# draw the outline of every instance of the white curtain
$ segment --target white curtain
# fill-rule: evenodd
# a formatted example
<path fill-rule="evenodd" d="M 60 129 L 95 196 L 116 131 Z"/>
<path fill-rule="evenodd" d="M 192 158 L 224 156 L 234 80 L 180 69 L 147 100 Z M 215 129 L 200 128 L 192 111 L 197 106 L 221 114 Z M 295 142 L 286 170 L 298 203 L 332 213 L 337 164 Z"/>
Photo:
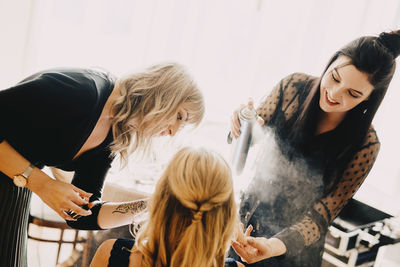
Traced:
<path fill-rule="evenodd" d="M 226 131 L 230 115 L 233 109 L 251 97 L 257 99 L 266 94 L 279 79 L 292 72 L 303 72 L 319 76 L 327 61 L 335 51 L 353 39 L 366 34 L 376 35 L 383 31 L 400 28 L 400 6 L 397 0 L 305 0 L 299 1 L 251 0 L 53 0 L 0 0 L 1 57 L 0 66 L 1 74 L 0 85 L 4 88 L 33 72 L 53 66 L 101 66 L 120 76 L 158 62 L 171 60 L 181 62 L 187 66 L 204 92 L 207 104 L 206 121 L 220 123 Z M 386 208 L 400 190 L 400 170 L 396 161 L 400 147 L 397 135 L 399 128 L 396 122 L 396 100 L 400 98 L 399 69 L 374 123 L 382 142 L 381 154 L 369 178 L 359 193 L 361 199 L 364 187 L 382 191 L 388 199 L 374 205 L 392 212 L 392 206 Z"/>

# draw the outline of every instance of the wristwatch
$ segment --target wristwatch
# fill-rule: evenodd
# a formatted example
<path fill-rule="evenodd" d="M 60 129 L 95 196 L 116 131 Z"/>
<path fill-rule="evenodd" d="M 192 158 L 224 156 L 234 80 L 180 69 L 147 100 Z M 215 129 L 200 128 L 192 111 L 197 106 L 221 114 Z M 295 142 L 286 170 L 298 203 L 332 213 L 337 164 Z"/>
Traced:
<path fill-rule="evenodd" d="M 28 181 L 29 180 L 27 180 L 30 175 L 35 167 L 33 164 L 30 164 L 27 168 L 22 174 L 18 174 L 14 176 L 13 181 L 16 186 L 21 188 L 25 187 Z"/>

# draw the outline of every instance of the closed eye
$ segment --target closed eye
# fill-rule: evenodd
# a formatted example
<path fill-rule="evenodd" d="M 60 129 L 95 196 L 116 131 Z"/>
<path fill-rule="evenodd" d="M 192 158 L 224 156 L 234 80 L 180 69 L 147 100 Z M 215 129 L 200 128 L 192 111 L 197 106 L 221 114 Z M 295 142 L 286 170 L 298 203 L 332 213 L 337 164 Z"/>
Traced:
<path fill-rule="evenodd" d="M 331 76 L 334 81 L 338 83 L 339 81 L 334 75 L 332 70 Z"/>
<path fill-rule="evenodd" d="M 352 90 L 348 90 L 349 95 L 353 97 L 354 98 L 359 98 L 359 96 L 355 94 Z"/>

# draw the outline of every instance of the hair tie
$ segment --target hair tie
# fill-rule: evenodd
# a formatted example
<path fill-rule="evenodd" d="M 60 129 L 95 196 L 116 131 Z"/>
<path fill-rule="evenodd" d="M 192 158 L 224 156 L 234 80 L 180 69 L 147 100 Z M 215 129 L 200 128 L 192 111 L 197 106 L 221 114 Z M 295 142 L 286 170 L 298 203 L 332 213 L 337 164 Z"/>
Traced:
<path fill-rule="evenodd" d="M 193 214 L 193 216 L 192 223 L 196 223 L 201 221 L 202 219 L 202 217 L 203 211 L 198 210 L 198 211 Z"/>

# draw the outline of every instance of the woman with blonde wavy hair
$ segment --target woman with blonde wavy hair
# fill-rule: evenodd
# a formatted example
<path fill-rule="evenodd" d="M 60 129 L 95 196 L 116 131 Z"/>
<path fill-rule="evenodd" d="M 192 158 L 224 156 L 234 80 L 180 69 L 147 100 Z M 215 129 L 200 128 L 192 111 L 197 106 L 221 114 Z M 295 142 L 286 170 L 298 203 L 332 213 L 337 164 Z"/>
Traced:
<path fill-rule="evenodd" d="M 136 240 L 128 239 L 107 240 L 99 247 L 90 267 L 113 266 L 125 266 L 134 267 L 141 266 L 148 267 L 152 266 L 163 267 L 169 266 L 174 267 L 181 266 L 200 267 L 237 266 L 234 260 L 225 260 L 225 255 L 237 224 L 236 217 L 236 206 L 234 198 L 233 183 L 230 168 L 224 159 L 218 154 L 205 149 L 183 148 L 172 159 L 158 182 L 154 193 L 149 202 L 149 220 L 137 231 Z"/>
<path fill-rule="evenodd" d="M 95 230 L 115 227 L 130 223 L 134 213 L 145 206 L 143 201 L 124 203 L 105 203 L 100 202 L 105 177 L 115 156 L 119 154 L 122 165 L 126 165 L 129 154 L 144 155 L 149 151 L 153 137 L 161 135 L 174 136 L 181 127 L 187 124 L 199 125 L 204 115 L 204 103 L 202 95 L 193 80 L 181 65 L 174 63 L 166 63 L 153 66 L 143 72 L 137 73 L 118 79 L 109 74 L 98 70 L 77 68 L 54 68 L 39 72 L 25 79 L 16 85 L 0 92 L 0 203 L 10 203 L 0 207 L 0 238 L 6 246 L 0 253 L 0 266 L 26 266 L 26 230 L 31 192 L 35 192 L 42 200 L 52 208 L 74 228 Z M 50 166 L 69 171 L 74 171 L 74 177 L 71 184 L 54 180 L 39 169 Z"/>

